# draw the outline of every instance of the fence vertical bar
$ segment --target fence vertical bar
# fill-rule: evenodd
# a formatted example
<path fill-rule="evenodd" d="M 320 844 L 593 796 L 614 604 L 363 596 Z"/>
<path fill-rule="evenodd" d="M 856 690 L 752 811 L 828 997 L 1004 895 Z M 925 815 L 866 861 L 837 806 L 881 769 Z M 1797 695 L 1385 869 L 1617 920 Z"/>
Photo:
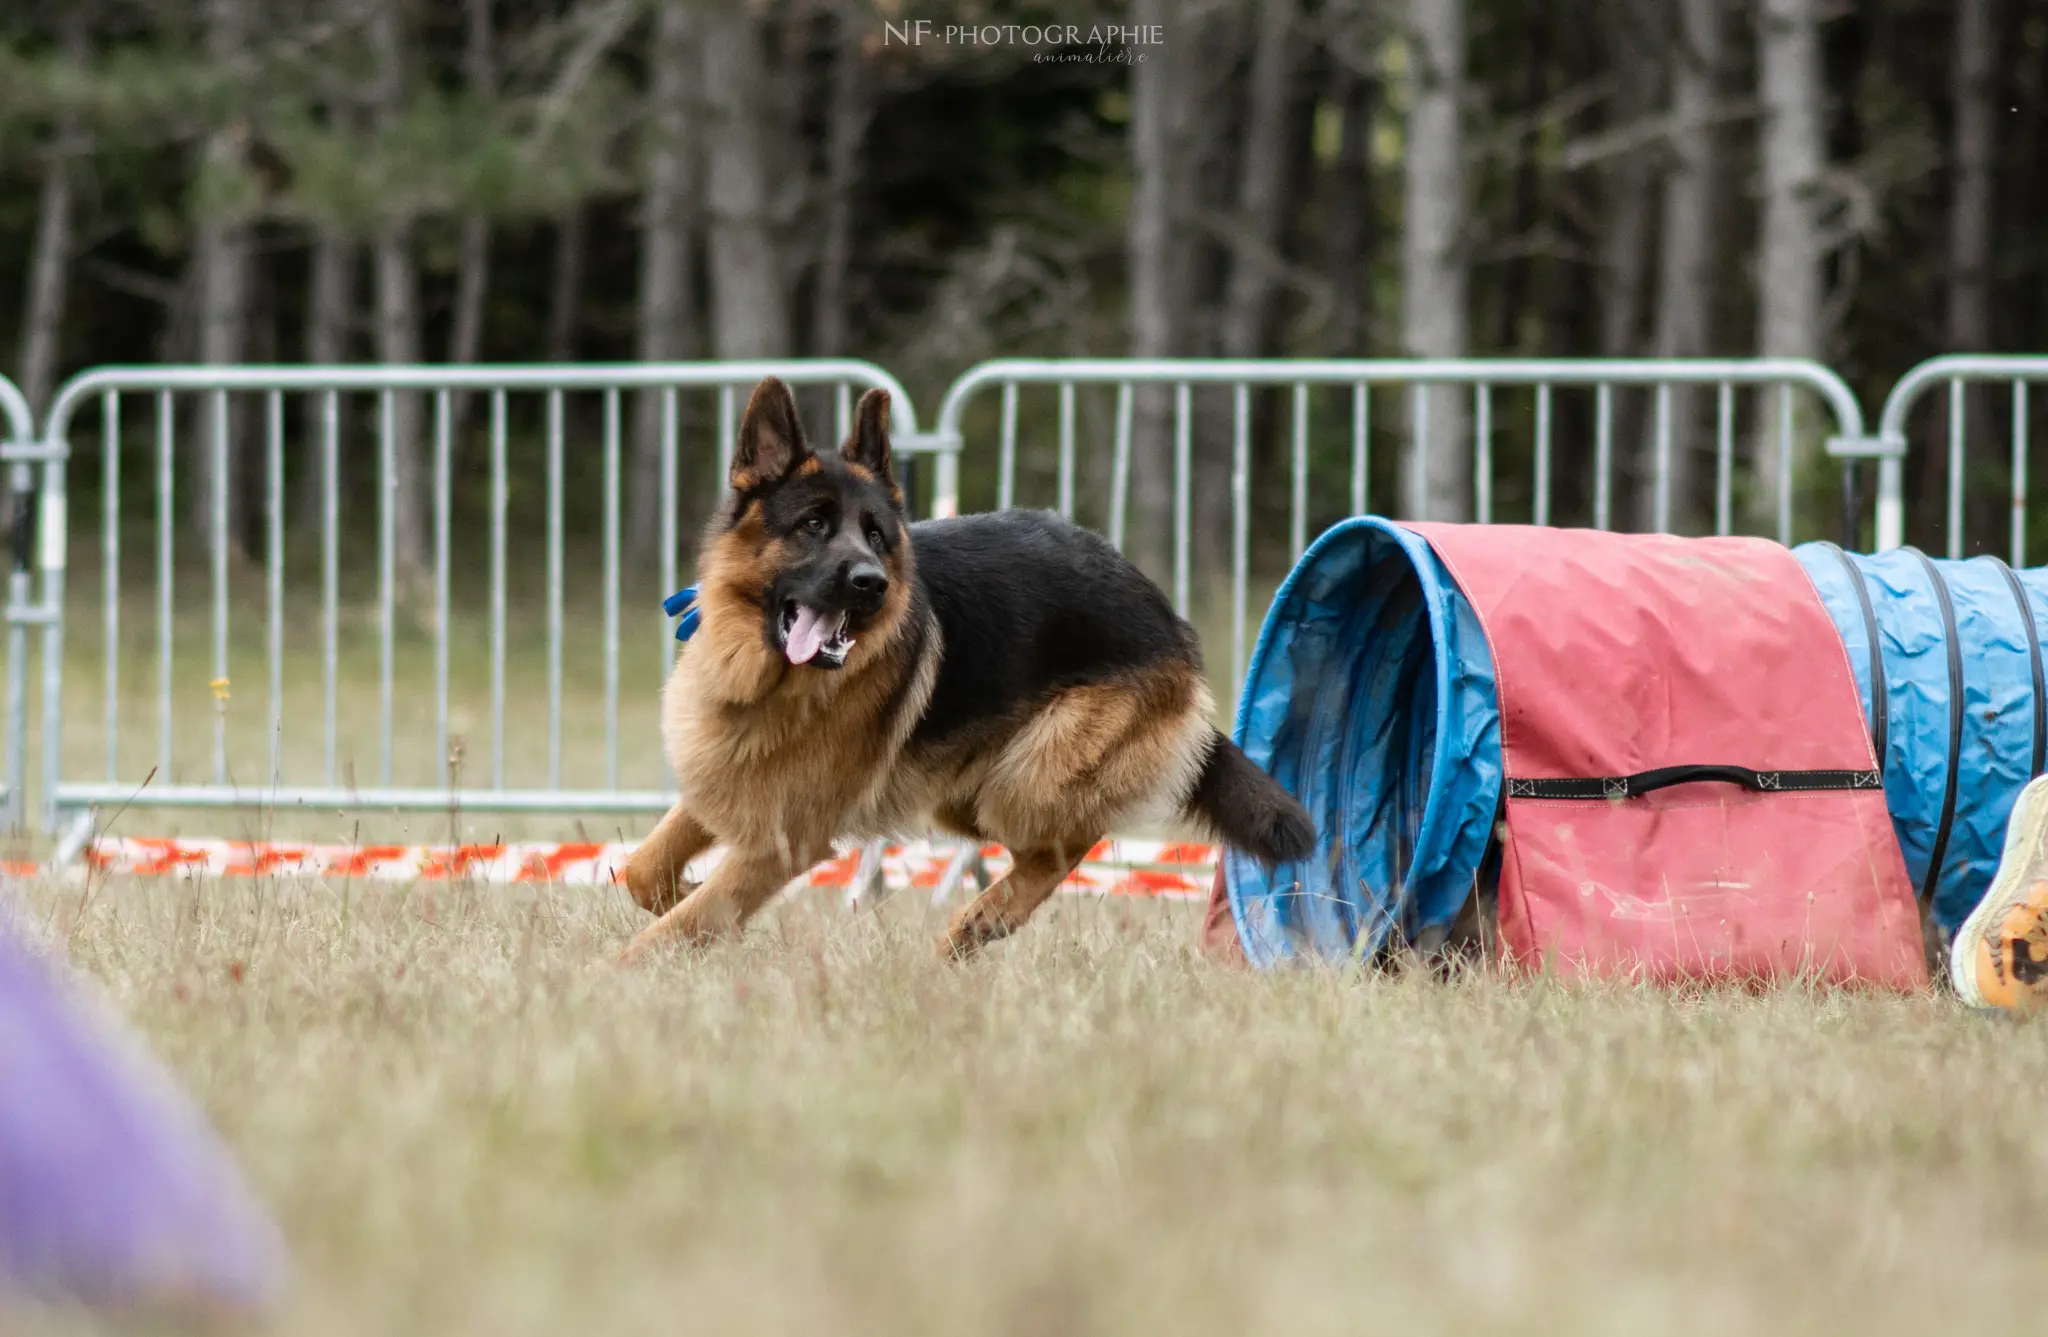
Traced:
<path fill-rule="evenodd" d="M 1654 481 L 1652 527 L 1657 533 L 1669 533 L 1671 528 L 1672 407 L 1672 391 L 1669 383 L 1659 383 L 1655 396 Z"/>
<path fill-rule="evenodd" d="M 1249 386 L 1239 382 L 1233 388 L 1233 437 L 1231 483 L 1232 509 L 1232 579 L 1231 598 L 1232 622 L 1232 699 L 1234 703 L 1244 674 L 1246 657 L 1245 621 L 1248 601 L 1249 535 L 1250 409 Z"/>
<path fill-rule="evenodd" d="M 339 462 L 340 413 L 338 393 L 330 390 L 323 395 L 322 462 L 322 549 L 325 781 L 330 787 L 336 783 L 338 767 L 338 660 L 339 602 L 338 598 Z"/>
<path fill-rule="evenodd" d="M 548 744 L 548 787 L 559 788 L 562 757 L 563 528 L 563 478 L 564 412 L 562 391 L 550 390 L 547 396 L 546 461 L 546 553 Z"/>
<path fill-rule="evenodd" d="M 1534 468 L 1532 521 L 1540 527 L 1551 524 L 1552 422 L 1551 386 L 1546 383 L 1536 386 Z"/>
<path fill-rule="evenodd" d="M 1369 418 L 1370 404 L 1369 387 L 1362 381 L 1352 386 L 1351 515 L 1366 515 L 1369 496 Z"/>
<path fill-rule="evenodd" d="M 736 393 L 734 386 L 727 385 L 720 387 L 718 426 L 717 456 L 719 469 L 717 486 L 722 493 L 730 473 L 732 452 L 734 448 L 737 429 Z"/>
<path fill-rule="evenodd" d="M 380 783 L 389 786 L 392 777 L 394 745 L 395 537 L 396 472 L 395 467 L 395 395 L 388 389 L 380 394 L 379 462 L 379 615 L 380 637 Z"/>
<path fill-rule="evenodd" d="M 1779 398 L 1778 503 L 1778 540 L 1789 547 L 1792 541 L 1793 517 L 1793 472 L 1792 465 L 1794 430 L 1793 397 L 1790 387 L 1781 387 Z"/>
<path fill-rule="evenodd" d="M 619 776 L 619 711 L 620 443 L 620 397 L 617 389 L 607 389 L 604 396 L 603 523 L 605 733 L 606 783 L 616 789 Z"/>
<path fill-rule="evenodd" d="M 493 789 L 504 790 L 507 766 L 505 720 L 506 688 L 507 622 L 507 512 L 509 493 L 507 466 L 507 399 L 503 389 L 492 393 L 490 467 L 491 667 L 491 702 L 493 753 Z"/>
<path fill-rule="evenodd" d="M 2028 487 L 2028 385 L 2025 380 L 2016 378 L 2013 382 L 2013 405 L 2011 489 L 2011 564 L 2016 568 L 2024 567 L 2026 542 L 2026 506 Z"/>
<path fill-rule="evenodd" d="M 226 390 L 214 390 L 211 395 L 211 494 L 208 498 L 211 512 L 213 618 L 214 766 L 216 784 L 227 779 L 226 696 L 229 687 L 227 574 L 228 512 L 229 400 Z"/>
<path fill-rule="evenodd" d="M 1118 385 L 1108 536 L 1113 547 L 1122 552 L 1124 545 L 1132 439 L 1134 399 L 1132 386 L 1128 382 Z"/>
<path fill-rule="evenodd" d="M 1074 513 L 1075 493 L 1075 388 L 1071 382 L 1065 382 L 1060 385 L 1058 477 L 1059 512 L 1064 519 L 1072 520 Z"/>
<path fill-rule="evenodd" d="M 1964 551 L 1963 530 L 1964 508 L 1963 490 L 1966 430 L 1965 413 L 1965 384 L 1959 377 L 1949 381 L 1947 536 L 1947 553 L 1950 560 L 1961 560 Z"/>
<path fill-rule="evenodd" d="M 102 542 L 105 666 L 105 743 L 108 781 L 118 780 L 119 607 L 120 593 L 120 398 L 117 390 L 102 397 L 103 476 L 103 529 Z M 24 721 L 17 712 L 10 722 L 17 730 Z"/>
<path fill-rule="evenodd" d="M 1611 383 L 1603 382 L 1596 387 L 1596 438 L 1594 528 L 1605 531 L 1611 527 L 1611 497 L 1613 442 L 1613 395 Z"/>
<path fill-rule="evenodd" d="M 66 567 L 68 560 L 64 517 L 68 516 L 67 462 L 62 458 L 44 461 L 37 501 L 42 513 L 39 529 L 37 564 L 42 576 L 44 606 L 59 614 L 42 625 L 43 674 L 42 691 L 42 796 L 46 825 L 53 828 L 58 818 L 57 793 L 62 774 L 63 684 L 63 646 Z M 18 725 L 26 716 L 15 715 Z"/>
<path fill-rule="evenodd" d="M 174 531 L 173 461 L 175 441 L 175 402 L 171 391 L 161 391 L 157 403 L 158 604 L 159 696 L 159 747 L 158 774 L 168 783 L 173 775 L 172 703 Z"/>
<path fill-rule="evenodd" d="M 1293 406 L 1293 435 L 1292 490 L 1290 505 L 1290 546 L 1291 558 L 1298 561 L 1306 547 L 1308 499 L 1309 445 L 1309 392 L 1305 382 L 1294 385 Z"/>
<path fill-rule="evenodd" d="M 1015 505 L 1016 438 L 1017 421 L 1018 388 L 1015 382 L 1008 382 L 1003 385 L 999 443 L 998 510 L 1005 510 Z"/>
<path fill-rule="evenodd" d="M 1190 564 L 1188 527 L 1190 515 L 1191 463 L 1191 392 L 1188 383 L 1182 382 L 1176 386 L 1175 409 L 1174 513 L 1175 529 L 1173 548 L 1175 608 L 1184 618 L 1187 614 L 1189 602 Z"/>
<path fill-rule="evenodd" d="M 678 590 L 676 578 L 676 553 L 678 534 L 677 487 L 677 439 L 678 433 L 677 392 L 671 388 L 663 390 L 660 431 L 659 572 L 663 597 Z M 658 622 L 660 656 L 658 666 L 661 680 L 665 681 L 672 664 L 674 642 L 669 618 L 663 612 Z"/>
<path fill-rule="evenodd" d="M 272 390 L 266 394 L 266 519 L 267 615 L 270 711 L 268 784 L 275 786 L 281 778 L 284 674 L 283 670 L 284 505 L 284 419 L 282 391 Z"/>
<path fill-rule="evenodd" d="M 1718 385 L 1717 405 L 1716 482 L 1716 533 L 1721 536 L 1730 535 L 1733 527 L 1732 485 L 1734 450 L 1734 392 L 1732 383 L 1723 382 Z"/>
<path fill-rule="evenodd" d="M 852 399 L 851 388 L 847 383 L 842 381 L 835 386 L 834 404 L 835 408 L 835 443 L 843 442 L 850 433 L 852 420 Z"/>
<path fill-rule="evenodd" d="M 9 829 L 20 834 L 26 825 L 27 751 L 27 624 L 17 619 L 9 619 L 6 633 L 7 655 L 5 683 L 5 706 L 8 723 L 6 738 L 6 822 Z M 8 599 L 10 608 L 27 606 L 31 597 L 31 573 L 18 565 L 8 572 Z M 32 469 L 23 461 L 7 466 L 12 486 L 25 493 L 33 486 Z"/>
<path fill-rule="evenodd" d="M 1429 439 L 1430 417 L 1429 388 L 1426 383 L 1415 383 L 1410 390 L 1411 409 L 1410 420 L 1411 443 L 1407 506 L 1409 518 L 1420 521 L 1427 519 Z"/>
<path fill-rule="evenodd" d="M 434 523 L 436 623 L 435 652 L 435 763 L 451 790 L 456 780 L 450 757 L 449 688 L 450 665 L 451 571 L 452 449 L 453 419 L 450 392 L 443 390 L 436 393 L 436 417 L 434 475 Z"/>
<path fill-rule="evenodd" d="M 1478 523 L 1492 523 L 1492 450 L 1491 385 L 1482 383 L 1473 387 L 1475 422 L 1474 478 L 1475 509 Z"/>

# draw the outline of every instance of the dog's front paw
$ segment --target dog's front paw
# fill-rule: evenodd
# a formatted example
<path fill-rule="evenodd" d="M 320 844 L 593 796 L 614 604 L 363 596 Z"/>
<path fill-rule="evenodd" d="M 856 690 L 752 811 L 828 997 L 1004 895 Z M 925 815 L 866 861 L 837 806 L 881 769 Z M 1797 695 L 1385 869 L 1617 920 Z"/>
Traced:
<path fill-rule="evenodd" d="M 985 946 L 1007 937 L 1014 931 L 1013 927 L 999 915 L 979 906 L 971 905 L 958 913 L 937 945 L 937 953 L 942 960 L 960 961 L 973 957 Z"/>
<path fill-rule="evenodd" d="M 636 879 L 629 868 L 625 881 L 628 891 L 635 904 L 649 913 L 657 916 L 664 915 L 682 903 L 698 889 L 699 884 L 679 879 L 657 878 Z"/>

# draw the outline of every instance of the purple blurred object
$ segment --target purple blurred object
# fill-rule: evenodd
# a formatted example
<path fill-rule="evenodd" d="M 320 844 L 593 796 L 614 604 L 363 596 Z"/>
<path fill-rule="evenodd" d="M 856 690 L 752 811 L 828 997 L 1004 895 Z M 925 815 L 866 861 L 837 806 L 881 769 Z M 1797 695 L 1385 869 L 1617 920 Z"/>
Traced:
<path fill-rule="evenodd" d="M 210 1309 L 252 1309 L 272 1297 L 284 1277 L 282 1241 L 202 1115 L 130 1033 L 18 937 L 0 906 L 0 1294 L 118 1304 L 190 1304 Z"/>

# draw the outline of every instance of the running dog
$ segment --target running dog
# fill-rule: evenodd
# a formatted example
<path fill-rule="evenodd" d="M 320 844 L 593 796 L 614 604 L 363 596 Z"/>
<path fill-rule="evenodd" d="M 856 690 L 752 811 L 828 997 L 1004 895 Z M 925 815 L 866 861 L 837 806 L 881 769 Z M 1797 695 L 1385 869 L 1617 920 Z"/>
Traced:
<path fill-rule="evenodd" d="M 940 830 L 1008 848 L 1014 868 L 953 917 L 940 950 L 959 958 L 1018 930 L 1106 833 L 1144 819 L 1180 819 L 1271 865 L 1308 856 L 1315 837 L 1304 809 L 1213 726 L 1197 637 L 1154 584 L 1098 536 L 1047 513 L 1012 510 L 911 524 L 892 469 L 888 393 L 873 389 L 860 400 L 852 433 L 834 455 L 812 451 L 787 385 L 770 377 L 752 393 L 737 439 L 726 496 L 699 549 L 698 630 L 683 645 L 663 695 L 663 735 L 681 798 L 630 858 L 624 877 L 635 903 L 659 917 L 625 949 L 628 960 L 664 943 L 698 944 L 733 935 L 787 883 L 833 853 L 833 841 Z M 728 851 L 700 886 L 684 881 L 685 865 L 716 843 Z"/>

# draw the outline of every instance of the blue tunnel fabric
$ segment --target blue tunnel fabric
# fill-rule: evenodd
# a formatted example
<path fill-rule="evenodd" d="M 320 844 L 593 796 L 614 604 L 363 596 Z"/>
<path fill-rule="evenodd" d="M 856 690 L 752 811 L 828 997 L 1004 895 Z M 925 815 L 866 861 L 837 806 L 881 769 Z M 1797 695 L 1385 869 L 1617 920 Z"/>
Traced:
<path fill-rule="evenodd" d="M 1317 826 L 1318 846 L 1308 860 L 1269 871 L 1237 852 L 1226 852 L 1226 891 L 1250 963 L 1264 967 L 1301 954 L 1335 960 L 1373 955 L 1397 925 L 1409 939 L 1427 929 L 1449 927 L 1472 889 L 1499 807 L 1502 780 L 1498 701 L 1491 658 L 1476 615 L 1425 539 L 1387 520 L 1361 516 L 1330 529 L 1307 550 L 1276 594 L 1247 667 L 1234 738 L 1250 757 L 1303 802 Z"/>
<path fill-rule="evenodd" d="M 2012 570 L 1994 557 L 1936 561 L 1908 548 L 1871 556 L 1849 554 L 1829 544 L 1805 544 L 1795 549 L 1844 640 L 1874 739 L 1882 738 L 1886 797 L 1910 878 L 1944 934 L 1952 935 L 1987 890 L 2000 856 L 2007 820 L 2021 788 L 2039 770 L 2044 702 L 2037 692 L 2042 637 L 2048 633 L 2048 569 Z M 1879 669 L 1874 680 L 1866 602 L 1876 623 Z M 1873 682 L 1884 709 L 1872 715 Z"/>
<path fill-rule="evenodd" d="M 1317 826 L 1319 844 L 1309 860 L 1268 872 L 1246 856 L 1225 852 L 1225 886 L 1246 957 L 1258 967 L 1301 956 L 1340 960 L 1373 955 L 1397 928 L 1406 937 L 1450 925 L 1474 884 L 1501 801 L 1499 710 L 1491 658 L 1477 617 L 1425 540 L 1391 521 L 1365 516 L 1332 528 L 1306 551 L 1273 600 L 1247 669 L 1235 737 L 1241 747 L 1304 803 Z M 2043 643 L 2048 641 L 2048 567 L 2015 572 L 1994 557 L 1942 562 L 1906 548 L 1874 556 L 1848 554 L 1828 543 L 1794 548 L 1843 641 L 1884 771 L 1887 804 L 1910 878 L 1944 935 L 1952 935 L 1990 885 L 2017 793 L 2041 769 L 2048 746 L 2048 692 L 2043 692 Z"/>

